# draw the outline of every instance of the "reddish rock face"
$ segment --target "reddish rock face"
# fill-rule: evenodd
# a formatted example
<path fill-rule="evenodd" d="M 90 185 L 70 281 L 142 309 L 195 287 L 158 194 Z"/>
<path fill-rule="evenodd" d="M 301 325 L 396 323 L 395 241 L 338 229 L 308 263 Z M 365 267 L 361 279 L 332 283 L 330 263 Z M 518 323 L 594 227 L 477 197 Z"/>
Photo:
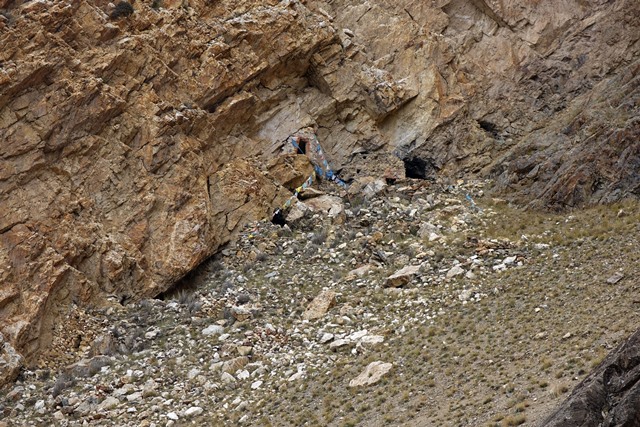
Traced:
<path fill-rule="evenodd" d="M 0 1 L 0 331 L 31 363 L 49 342 L 53 321 L 72 304 L 102 304 L 109 294 L 122 301 L 160 293 L 228 241 L 245 221 L 270 215 L 288 194 L 281 185 L 293 186 L 308 169 L 268 163 L 280 154 L 289 136 L 309 126 L 314 127 L 330 164 L 347 179 L 370 175 L 394 180 L 405 177 L 397 157 L 414 160 L 424 178 L 437 174 L 481 174 L 496 177 L 499 189 L 515 190 L 519 199 L 559 208 L 638 194 L 638 50 L 640 6 L 637 1 L 516 1 L 354 2 L 204 1 L 163 1 L 160 8 L 133 1 L 134 13 L 111 20 L 108 1 L 29 2 Z"/>
<path fill-rule="evenodd" d="M 194 2 L 194 9 L 153 9 L 138 3 L 134 15 L 109 22 L 107 2 L 3 3 L 4 25 L 0 61 L 0 205 L 0 330 L 32 362 L 49 341 L 53 320 L 71 304 L 101 304 L 109 294 L 121 300 L 157 295 L 217 250 L 246 221 L 268 216 L 289 194 L 262 166 L 266 158 L 254 157 L 268 150 L 267 139 L 257 137 L 257 116 L 269 104 L 276 105 L 283 94 L 263 88 L 262 102 L 250 91 L 260 84 L 260 77 L 266 81 L 294 80 L 303 72 L 312 52 L 333 39 L 333 29 L 320 27 L 320 19 L 304 7 L 266 6 L 230 2 L 213 7 Z M 247 21 L 229 21 L 232 14 L 244 15 Z M 290 170 L 287 179 L 295 179 L 296 172 Z"/>

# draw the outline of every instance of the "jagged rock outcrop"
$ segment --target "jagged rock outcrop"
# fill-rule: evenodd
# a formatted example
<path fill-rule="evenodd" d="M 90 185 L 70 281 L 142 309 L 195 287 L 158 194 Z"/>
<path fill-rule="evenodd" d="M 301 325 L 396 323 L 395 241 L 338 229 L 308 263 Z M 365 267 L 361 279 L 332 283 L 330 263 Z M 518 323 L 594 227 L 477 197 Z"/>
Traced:
<path fill-rule="evenodd" d="M 598 426 L 604 427 L 640 425 L 640 330 L 638 330 L 615 350 L 611 352 L 601 364 L 585 379 L 578 385 L 564 403 L 540 425 L 547 427 Z"/>
<path fill-rule="evenodd" d="M 278 103 L 297 87 L 314 51 L 333 40 L 333 32 L 322 20 L 300 5 L 226 2 L 211 6 L 194 2 L 193 8 L 153 9 L 140 3 L 131 17 L 109 21 L 107 2 L 29 2 L 7 9 L 2 38 L 0 81 L 0 133 L 4 142 L 0 162 L 0 246 L 1 272 L 0 324 L 5 335 L 31 362 L 49 340 L 54 319 L 71 304 L 99 303 L 108 294 L 123 300 L 160 293 L 220 247 L 247 220 L 265 217 L 290 194 L 255 161 L 243 160 L 264 150 L 266 144 L 247 136 L 263 110 Z"/>
<path fill-rule="evenodd" d="M 47 347 L 55 318 L 71 304 L 99 304 L 109 294 L 122 301 L 160 293 L 228 241 L 243 222 L 270 214 L 289 194 L 265 166 L 285 148 L 287 138 L 301 129 L 313 126 L 332 165 L 346 178 L 372 174 L 398 179 L 398 157 L 407 161 L 412 174 L 482 174 L 495 177 L 500 190 L 516 190 L 519 198 L 560 207 L 617 199 L 638 192 L 638 68 L 640 7 L 635 0 L 536 2 L 474 0 L 333 2 L 164 0 L 132 2 L 134 14 L 115 18 L 106 0 L 24 2 L 0 0 L 0 137 L 4 142 L 0 157 L 0 326 L 7 339 L 31 362 Z"/>

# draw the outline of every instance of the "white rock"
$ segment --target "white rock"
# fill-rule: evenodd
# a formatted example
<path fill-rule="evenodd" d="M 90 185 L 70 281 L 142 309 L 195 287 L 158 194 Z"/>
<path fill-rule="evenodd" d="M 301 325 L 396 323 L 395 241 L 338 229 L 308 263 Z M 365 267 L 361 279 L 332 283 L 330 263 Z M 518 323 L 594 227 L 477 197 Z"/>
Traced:
<path fill-rule="evenodd" d="M 339 339 L 330 343 L 329 348 L 332 350 L 336 351 L 341 348 L 347 346 L 352 343 L 350 342 L 352 341 L 345 339 Z"/>
<path fill-rule="evenodd" d="M 373 346 L 384 342 L 384 336 L 378 335 L 367 335 L 362 337 L 359 341 L 361 345 L 368 346 Z"/>
<path fill-rule="evenodd" d="M 220 377 L 221 381 L 228 384 L 228 383 L 232 383 L 236 381 L 236 379 L 230 374 L 226 372 L 223 372 Z"/>
<path fill-rule="evenodd" d="M 136 392 L 131 394 L 126 397 L 127 401 L 132 402 L 140 400 L 142 397 L 142 393 L 140 392 Z"/>
<path fill-rule="evenodd" d="M 186 417 L 190 417 L 199 415 L 203 413 L 203 408 L 199 407 L 195 406 L 197 407 L 191 407 L 187 409 L 184 413 Z"/>
<path fill-rule="evenodd" d="M 251 389 L 256 390 L 260 388 L 264 381 L 258 380 L 251 384 Z"/>
<path fill-rule="evenodd" d="M 213 324 L 202 330 L 202 334 L 206 336 L 216 335 L 220 335 L 223 334 L 224 330 L 223 326 Z"/>
<path fill-rule="evenodd" d="M 368 332 L 365 328 L 364 330 L 358 331 L 353 333 L 346 338 L 353 340 L 351 341 L 356 341 L 365 336 L 369 333 Z"/>
<path fill-rule="evenodd" d="M 449 278 L 451 278 L 465 273 L 465 270 L 459 265 L 455 265 L 446 273 L 446 277 Z"/>
<path fill-rule="evenodd" d="M 171 419 L 169 420 L 177 421 L 179 419 L 178 415 L 174 412 L 170 412 L 167 414 L 167 418 Z"/>
<path fill-rule="evenodd" d="M 392 363 L 387 363 L 380 361 L 376 361 L 370 363 L 360 375 L 349 382 L 349 387 L 354 387 L 372 385 L 376 383 L 386 374 L 390 371 L 393 365 Z"/>
<path fill-rule="evenodd" d="M 516 256 L 510 256 L 512 257 L 507 257 L 503 260 L 503 264 L 508 265 L 514 264 L 516 260 Z"/>
<path fill-rule="evenodd" d="M 464 290 L 459 294 L 458 298 L 462 301 L 468 301 L 472 296 L 473 295 L 473 291 L 471 290 Z"/>
<path fill-rule="evenodd" d="M 119 404 L 119 400 L 115 397 L 111 396 L 107 396 L 98 406 L 98 410 L 104 411 L 108 411 L 113 409 L 117 407 Z"/>
<path fill-rule="evenodd" d="M 288 382 L 292 382 L 297 380 L 303 378 L 304 374 L 304 372 L 300 371 L 295 373 L 288 378 Z"/>
<path fill-rule="evenodd" d="M 324 333 L 320 339 L 319 341 L 321 344 L 325 344 L 330 341 L 333 340 L 334 336 L 334 334 L 330 333 Z"/>
<path fill-rule="evenodd" d="M 236 375 L 239 380 L 243 380 L 249 378 L 250 376 L 250 375 L 249 371 L 245 370 L 241 370 Z"/>

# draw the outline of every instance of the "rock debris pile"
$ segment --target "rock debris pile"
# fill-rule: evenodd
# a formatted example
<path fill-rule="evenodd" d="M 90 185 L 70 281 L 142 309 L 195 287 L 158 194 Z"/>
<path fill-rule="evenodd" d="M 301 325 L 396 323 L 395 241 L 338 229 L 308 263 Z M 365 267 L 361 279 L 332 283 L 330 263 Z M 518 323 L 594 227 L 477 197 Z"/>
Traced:
<path fill-rule="evenodd" d="M 517 241 L 478 234 L 496 219 L 503 202 L 479 203 L 486 198 L 483 182 L 440 183 L 409 179 L 389 186 L 382 181 L 366 186 L 366 191 L 344 190 L 327 185 L 289 213 L 294 220 L 281 227 L 266 221 L 250 223 L 221 253 L 183 281 L 183 286 L 160 299 L 148 299 L 124 305 L 115 302 L 109 307 L 76 318 L 89 326 L 73 333 L 92 337 L 73 340 L 72 331 L 60 330 L 53 343 L 65 343 L 67 356 L 71 354 L 78 360 L 57 370 L 54 358 L 39 369 L 23 371 L 17 383 L 8 387 L 0 400 L 1 425 L 89 425 L 158 426 L 237 423 L 244 425 L 346 425 L 352 412 L 327 400 L 327 396 L 344 394 L 344 402 L 376 389 L 380 400 L 412 399 L 413 391 L 393 390 L 394 383 L 439 391 L 439 372 L 429 371 L 427 379 L 417 380 L 418 368 L 407 353 L 415 350 L 425 364 L 440 351 L 455 365 L 462 362 L 464 356 L 447 352 L 449 336 L 427 346 L 424 340 L 440 325 L 454 323 L 466 310 L 498 304 L 508 290 L 501 278 L 511 270 L 517 275 L 538 259 L 559 259 L 558 250 L 539 239 L 523 235 Z M 279 417 L 280 404 L 308 398 L 327 410 L 304 421 Z M 367 425 L 383 425 L 408 419 L 382 419 L 380 411 L 368 416 L 371 405 L 361 410 Z M 491 370 L 493 362 L 487 352 L 477 363 Z M 530 315 L 542 315 L 550 306 L 538 303 Z M 302 411 L 287 409 L 290 416 Z M 68 362 L 63 353 L 56 360 Z M 473 335 L 471 328 L 462 334 Z"/>

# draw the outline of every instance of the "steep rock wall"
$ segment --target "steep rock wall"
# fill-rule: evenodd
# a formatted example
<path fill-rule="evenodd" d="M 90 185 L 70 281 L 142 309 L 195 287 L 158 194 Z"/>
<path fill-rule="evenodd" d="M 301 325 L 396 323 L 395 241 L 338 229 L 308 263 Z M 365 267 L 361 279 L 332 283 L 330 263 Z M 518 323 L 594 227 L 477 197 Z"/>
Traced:
<path fill-rule="evenodd" d="M 389 170 L 401 177 L 394 155 L 412 162 L 422 176 L 475 174 L 495 177 L 499 188 L 527 201 L 560 208 L 639 194 L 638 68 L 640 6 L 633 0 L 494 1 L 488 0 L 313 1 L 193 0 L 135 1 L 133 15 L 112 20 L 108 1 L 20 1 L 0 0 L 0 137 L 3 141 L 0 159 L 0 330 L 32 363 L 48 344 L 54 320 L 72 304 L 99 304 L 109 296 L 121 301 L 160 293 L 226 242 L 246 220 L 267 216 L 288 195 L 277 178 L 260 165 L 280 154 L 288 136 L 303 128 L 313 126 L 329 158 L 345 179 Z"/>

